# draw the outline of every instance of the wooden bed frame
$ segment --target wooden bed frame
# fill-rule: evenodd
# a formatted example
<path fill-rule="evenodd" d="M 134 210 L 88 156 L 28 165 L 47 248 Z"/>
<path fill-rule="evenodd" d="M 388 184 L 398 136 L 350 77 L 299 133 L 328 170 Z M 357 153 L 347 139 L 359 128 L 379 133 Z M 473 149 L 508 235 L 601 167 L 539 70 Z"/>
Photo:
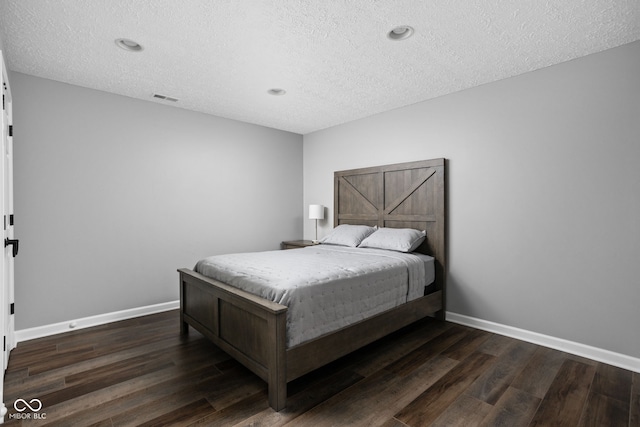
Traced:
<path fill-rule="evenodd" d="M 301 376 L 422 318 L 428 316 L 444 319 L 446 266 L 445 213 L 445 159 L 422 161 L 335 172 L 334 177 L 334 226 L 342 224 L 360 224 L 426 230 L 428 240 L 417 250 L 435 257 L 435 289 L 427 295 L 391 310 L 290 348 L 286 347 L 286 323 L 287 307 L 264 299 L 187 269 L 180 269 L 180 310 L 181 334 L 187 334 L 190 325 L 268 383 L 268 397 L 270 406 L 278 412 L 286 406 L 287 383 Z"/>

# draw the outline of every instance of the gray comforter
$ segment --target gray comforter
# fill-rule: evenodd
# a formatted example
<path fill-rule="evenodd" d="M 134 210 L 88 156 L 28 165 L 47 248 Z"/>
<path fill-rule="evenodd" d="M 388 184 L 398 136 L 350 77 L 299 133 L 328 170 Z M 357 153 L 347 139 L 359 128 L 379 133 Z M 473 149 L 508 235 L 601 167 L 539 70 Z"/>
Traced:
<path fill-rule="evenodd" d="M 232 254 L 213 256 L 199 261 L 195 267 L 196 272 L 288 307 L 287 320 L 287 346 L 291 347 L 415 299 L 424 294 L 424 287 L 434 280 L 433 258 L 425 255 L 411 254 L 375 249 L 355 248 L 327 245 L 318 245 L 301 249 Z"/>

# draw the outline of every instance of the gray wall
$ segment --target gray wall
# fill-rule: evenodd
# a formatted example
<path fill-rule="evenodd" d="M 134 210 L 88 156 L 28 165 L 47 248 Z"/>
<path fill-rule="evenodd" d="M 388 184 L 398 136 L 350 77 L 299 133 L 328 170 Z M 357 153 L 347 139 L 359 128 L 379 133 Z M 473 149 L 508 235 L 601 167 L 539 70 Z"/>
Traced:
<path fill-rule="evenodd" d="M 131 308 L 178 300 L 178 267 L 192 267 L 201 257 L 228 252 L 277 249 L 281 240 L 299 238 L 302 233 L 302 136 L 294 134 L 14 73 L 11 81 L 14 98 L 15 150 L 15 191 L 16 237 L 20 239 L 20 253 L 16 260 L 16 330 Z"/>
<path fill-rule="evenodd" d="M 449 158 L 449 244 L 448 311 L 594 346 L 640 358 L 640 342 L 637 329 L 640 324 L 640 82 L 640 41 L 622 47 L 314 133 L 304 136 L 304 202 L 333 206 L 332 173 L 338 170 L 441 157 Z M 307 219 L 304 224 L 306 238 L 313 236 L 313 223 Z M 331 227 L 331 219 L 322 223 L 321 236 Z"/>

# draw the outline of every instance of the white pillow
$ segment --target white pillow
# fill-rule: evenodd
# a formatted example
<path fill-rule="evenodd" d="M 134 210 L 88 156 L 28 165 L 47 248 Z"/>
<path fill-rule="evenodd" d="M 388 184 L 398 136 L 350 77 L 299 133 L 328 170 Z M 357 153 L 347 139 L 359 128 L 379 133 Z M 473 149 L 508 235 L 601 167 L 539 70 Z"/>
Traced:
<path fill-rule="evenodd" d="M 373 227 L 361 225 L 353 225 L 343 224 L 336 227 L 326 236 L 320 240 L 321 243 L 326 244 L 339 245 L 344 246 L 357 247 L 363 240 L 377 229 L 377 227 Z"/>
<path fill-rule="evenodd" d="M 405 252 L 411 252 L 418 248 L 426 238 L 426 231 L 421 231 L 413 229 L 380 228 L 366 238 L 360 243 L 359 247 L 363 247 L 383 249 Z"/>

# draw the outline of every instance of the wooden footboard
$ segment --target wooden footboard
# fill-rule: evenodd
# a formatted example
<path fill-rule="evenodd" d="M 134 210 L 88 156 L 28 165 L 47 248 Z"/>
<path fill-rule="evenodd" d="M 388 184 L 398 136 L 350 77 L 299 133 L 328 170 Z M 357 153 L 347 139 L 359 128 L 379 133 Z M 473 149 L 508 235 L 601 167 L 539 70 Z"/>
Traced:
<path fill-rule="evenodd" d="M 180 269 L 180 281 L 181 303 L 180 309 L 181 333 L 186 334 L 190 325 L 207 337 L 215 344 L 268 383 L 269 405 L 278 412 L 286 406 L 286 383 L 299 377 L 420 319 L 442 310 L 442 292 L 438 291 L 346 327 L 293 347 L 286 350 L 286 319 L 287 307 L 261 298 L 187 269 Z"/>
<path fill-rule="evenodd" d="M 190 325 L 207 337 L 216 345 L 256 374 L 268 383 L 269 405 L 277 411 L 284 409 L 286 398 L 286 361 L 285 348 L 287 307 L 258 297 L 187 269 L 179 269 L 180 277 L 180 311 L 181 333 L 186 334 Z"/>

